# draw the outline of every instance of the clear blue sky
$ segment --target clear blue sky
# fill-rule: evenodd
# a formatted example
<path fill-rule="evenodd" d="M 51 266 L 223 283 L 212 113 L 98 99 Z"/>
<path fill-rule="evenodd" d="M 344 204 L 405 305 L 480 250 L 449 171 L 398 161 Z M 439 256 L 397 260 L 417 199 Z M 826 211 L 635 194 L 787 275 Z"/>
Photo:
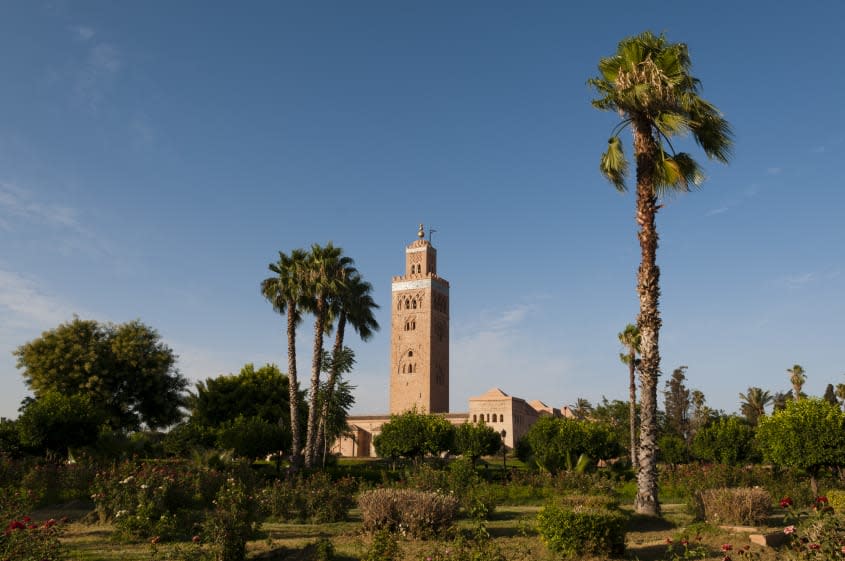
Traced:
<path fill-rule="evenodd" d="M 710 406 L 736 412 L 739 394 L 751 386 L 783 391 L 794 362 L 806 368 L 808 393 L 821 395 L 826 384 L 845 382 L 842 354 L 845 311 L 845 177 L 841 156 L 845 147 L 844 4 L 832 1 L 779 6 L 768 2 L 628 2 L 592 3 L 464 1 L 208 2 L 74 2 L 57 0 L 5 2 L 0 10 L 0 309 L 0 415 L 13 418 L 27 392 L 10 352 L 73 315 L 118 323 L 138 318 L 156 329 L 180 357 L 179 367 L 192 381 L 238 370 L 245 362 L 286 364 L 282 320 L 261 297 L 258 288 L 277 252 L 331 240 L 345 249 L 374 287 L 382 330 L 369 344 L 349 340 L 358 354 L 356 413 L 387 410 L 390 278 L 403 272 L 404 246 L 414 239 L 418 222 L 435 227 L 440 273 L 451 282 L 451 410 L 466 410 L 466 399 L 497 385 L 510 394 L 562 406 L 578 399 L 627 398 L 627 382 L 616 334 L 636 316 L 635 274 L 639 259 L 631 195 L 620 195 L 598 174 L 598 163 L 616 116 L 592 110 L 586 81 L 621 38 L 649 29 L 688 44 L 704 96 L 719 107 L 736 130 L 735 157 L 730 167 L 702 160 L 709 177 L 701 191 L 667 200 L 658 217 L 663 296 L 662 367 L 665 373 L 687 364 L 689 386 L 703 390 Z M 311 326 L 304 325 L 301 356 L 306 358 Z"/>

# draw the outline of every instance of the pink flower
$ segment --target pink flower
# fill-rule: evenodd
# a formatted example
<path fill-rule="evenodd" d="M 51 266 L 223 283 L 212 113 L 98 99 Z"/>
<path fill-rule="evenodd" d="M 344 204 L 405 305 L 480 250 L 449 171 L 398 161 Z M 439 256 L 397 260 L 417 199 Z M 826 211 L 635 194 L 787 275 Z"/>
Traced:
<path fill-rule="evenodd" d="M 808 548 L 811 550 L 819 550 L 821 546 L 817 543 L 812 543 L 808 545 Z"/>
<path fill-rule="evenodd" d="M 192 538 L 192 542 L 194 543 L 198 543 L 202 540 L 201 539 L 199 535 L 194 535 Z"/>
<path fill-rule="evenodd" d="M 785 533 L 783 534 L 789 535 L 793 534 L 795 531 L 795 526 L 793 525 L 792 525 L 785 527 L 783 531 Z"/>

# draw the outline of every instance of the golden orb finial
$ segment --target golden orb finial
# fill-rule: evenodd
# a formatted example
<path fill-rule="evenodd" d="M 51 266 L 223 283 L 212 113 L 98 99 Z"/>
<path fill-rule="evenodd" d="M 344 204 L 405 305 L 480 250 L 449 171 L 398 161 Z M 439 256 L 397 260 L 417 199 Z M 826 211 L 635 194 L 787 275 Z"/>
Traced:
<path fill-rule="evenodd" d="M 419 225 L 419 229 L 417 234 L 419 239 L 424 239 L 425 235 L 424 225 L 421 222 Z"/>

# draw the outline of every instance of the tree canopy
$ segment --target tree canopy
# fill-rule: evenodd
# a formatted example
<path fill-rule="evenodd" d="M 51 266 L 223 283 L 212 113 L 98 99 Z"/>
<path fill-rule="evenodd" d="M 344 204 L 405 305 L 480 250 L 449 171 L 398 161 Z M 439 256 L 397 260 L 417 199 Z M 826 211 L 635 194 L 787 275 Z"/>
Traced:
<path fill-rule="evenodd" d="M 775 412 L 771 415 L 760 418 L 757 433 L 758 445 L 766 460 L 778 465 L 794 467 L 807 470 L 810 475 L 814 493 L 818 494 L 817 477 L 823 467 L 837 467 L 845 465 L 845 414 L 837 407 L 820 398 L 807 398 L 787 402 L 784 409 Z"/>
<path fill-rule="evenodd" d="M 137 320 L 121 324 L 106 323 L 76 318 L 70 322 L 64 323 L 16 349 L 14 354 L 27 386 L 32 390 L 37 401 L 52 391 L 67 396 L 79 395 L 88 398 L 92 407 L 102 413 L 106 423 L 115 430 L 136 430 L 145 425 L 150 428 L 166 427 L 178 421 L 182 415 L 180 408 L 184 401 L 184 392 L 187 382 L 176 368 L 176 355 L 161 339 L 156 331 Z"/>
<path fill-rule="evenodd" d="M 453 447 L 454 427 L 442 415 L 425 414 L 414 411 L 410 411 L 397 415 L 391 415 L 390 420 L 382 426 L 381 433 L 374 438 L 375 448 L 379 456 L 389 458 L 397 458 L 401 457 L 418 459 L 428 454 L 438 454 L 449 450 Z"/>
<path fill-rule="evenodd" d="M 601 423 L 543 416 L 534 423 L 522 438 L 523 450 L 527 447 L 529 455 L 540 469 L 554 473 L 563 470 L 571 470 L 575 468 L 581 456 L 585 455 L 592 460 L 611 458 L 618 455 L 621 449 L 617 437 L 611 428 Z"/>

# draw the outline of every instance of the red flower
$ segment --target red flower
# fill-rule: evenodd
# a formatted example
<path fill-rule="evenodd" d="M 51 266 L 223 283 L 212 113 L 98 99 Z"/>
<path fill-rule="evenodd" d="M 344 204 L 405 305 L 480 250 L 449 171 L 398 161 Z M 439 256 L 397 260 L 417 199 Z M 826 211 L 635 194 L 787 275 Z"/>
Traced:
<path fill-rule="evenodd" d="M 22 519 L 23 522 L 28 524 L 29 523 L 32 521 L 30 517 L 28 516 L 24 516 Z"/>
<path fill-rule="evenodd" d="M 724 544 L 721 546 L 721 550 L 726 552 L 732 550 L 732 545 L 730 544 Z"/>
<path fill-rule="evenodd" d="M 671 537 L 667 537 L 665 541 L 666 543 L 671 545 L 673 542 L 672 538 Z"/>
<path fill-rule="evenodd" d="M 195 543 L 199 543 L 200 541 L 200 536 L 198 535 L 194 535 L 192 538 L 192 542 Z"/>
<path fill-rule="evenodd" d="M 7 527 L 8 530 L 15 530 L 24 529 L 26 528 L 25 524 L 20 521 L 16 520 L 12 520 Z"/>
<path fill-rule="evenodd" d="M 781 499 L 779 504 L 781 508 L 786 508 L 793 505 L 793 501 L 790 496 L 786 496 Z"/>
<path fill-rule="evenodd" d="M 808 545 L 808 548 L 811 550 L 819 550 L 821 546 L 817 543 L 812 543 Z"/>
<path fill-rule="evenodd" d="M 681 545 L 686 546 L 688 545 L 688 540 L 686 539 L 682 539 L 680 542 Z"/>
<path fill-rule="evenodd" d="M 815 498 L 816 503 L 828 503 L 828 498 L 825 496 L 819 496 Z"/>

